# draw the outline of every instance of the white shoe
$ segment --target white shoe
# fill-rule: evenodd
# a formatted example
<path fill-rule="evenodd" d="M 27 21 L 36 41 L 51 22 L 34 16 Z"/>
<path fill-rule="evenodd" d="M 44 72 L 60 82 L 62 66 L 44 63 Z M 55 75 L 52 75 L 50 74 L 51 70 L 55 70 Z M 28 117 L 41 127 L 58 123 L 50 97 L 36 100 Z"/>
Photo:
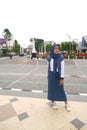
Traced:
<path fill-rule="evenodd" d="M 53 105 L 52 108 L 56 110 L 58 109 L 58 106 L 57 105 Z"/>
<path fill-rule="evenodd" d="M 58 107 L 56 103 L 51 101 L 50 100 L 47 104 L 54 109 L 58 109 Z"/>
<path fill-rule="evenodd" d="M 67 103 L 65 106 L 65 108 L 69 113 L 71 111 L 70 107 Z"/>
<path fill-rule="evenodd" d="M 53 106 L 55 103 L 51 101 L 50 101 L 46 103 L 50 106 Z"/>

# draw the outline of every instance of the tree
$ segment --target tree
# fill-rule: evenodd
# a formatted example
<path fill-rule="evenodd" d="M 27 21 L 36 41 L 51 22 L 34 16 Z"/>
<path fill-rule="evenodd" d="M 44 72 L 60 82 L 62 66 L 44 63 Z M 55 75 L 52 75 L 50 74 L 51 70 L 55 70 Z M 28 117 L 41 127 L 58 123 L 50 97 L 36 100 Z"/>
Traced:
<path fill-rule="evenodd" d="M 72 46 L 72 51 L 76 52 L 77 49 L 76 49 L 78 45 L 77 43 L 73 41 Z"/>
<path fill-rule="evenodd" d="M 17 54 L 21 53 L 20 52 L 20 45 L 19 45 L 17 40 L 14 41 L 13 52 L 15 52 Z"/>
<path fill-rule="evenodd" d="M 46 52 L 49 53 L 50 51 L 51 44 L 47 44 L 46 47 Z"/>
<path fill-rule="evenodd" d="M 35 47 L 37 52 L 39 52 L 39 48 L 42 47 L 44 48 L 44 40 L 42 39 L 35 38 Z M 44 50 L 43 49 L 43 51 L 44 51 Z"/>
<path fill-rule="evenodd" d="M 7 49 L 3 49 L 3 53 L 2 54 L 3 56 L 7 56 L 8 54 L 8 49 L 6 48 Z"/>
<path fill-rule="evenodd" d="M 8 30 L 7 28 L 3 30 L 4 35 L 3 35 L 6 40 L 9 41 L 12 39 L 12 34 L 9 30 L 9 28 Z"/>
<path fill-rule="evenodd" d="M 12 49 L 9 45 L 9 41 L 12 40 L 12 36 L 13 36 L 11 32 L 10 33 L 9 29 L 5 28 L 3 31 L 4 34 L 3 35 L 4 39 L 6 39 L 7 51 L 5 49 L 3 52 L 4 54 L 9 53 L 13 52 L 12 51 Z"/>
<path fill-rule="evenodd" d="M 71 47 L 72 43 L 70 42 L 62 42 L 61 45 L 60 49 L 61 48 L 60 50 L 63 51 L 67 51 L 69 55 L 70 52 L 71 54 L 72 45 Z"/>
<path fill-rule="evenodd" d="M 62 42 L 60 46 L 60 50 L 63 51 L 67 50 L 65 48 L 65 42 Z"/>
<path fill-rule="evenodd" d="M 34 39 L 35 43 L 35 48 L 37 52 L 39 52 L 39 48 L 42 47 L 44 48 L 44 40 L 43 39 L 35 38 L 31 38 L 30 40 L 32 43 Z"/>

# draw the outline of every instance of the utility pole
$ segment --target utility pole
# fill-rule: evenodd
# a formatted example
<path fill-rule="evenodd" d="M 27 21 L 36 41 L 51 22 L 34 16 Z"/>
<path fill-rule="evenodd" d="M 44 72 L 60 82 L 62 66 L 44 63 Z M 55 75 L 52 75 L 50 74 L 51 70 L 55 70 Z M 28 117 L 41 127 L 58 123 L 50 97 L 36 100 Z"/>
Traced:
<path fill-rule="evenodd" d="M 72 45 L 71 36 L 69 34 L 65 34 L 68 36 L 70 43 L 70 54 L 72 51 L 72 46 L 71 43 Z"/>

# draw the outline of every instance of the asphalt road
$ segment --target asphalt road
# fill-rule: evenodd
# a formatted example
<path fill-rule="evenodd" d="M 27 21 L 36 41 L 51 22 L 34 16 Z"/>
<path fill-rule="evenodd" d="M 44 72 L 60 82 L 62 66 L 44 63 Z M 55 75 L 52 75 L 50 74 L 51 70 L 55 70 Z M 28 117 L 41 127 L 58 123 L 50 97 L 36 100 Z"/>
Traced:
<path fill-rule="evenodd" d="M 48 87 L 47 86 L 47 60 L 45 59 L 32 59 L 32 60 L 27 57 L 22 57 L 16 56 L 18 57 L 14 57 L 11 59 L 8 58 L 10 57 L 0 58 L 0 90 L 17 91 L 15 90 L 19 91 L 30 92 L 32 91 L 33 92 L 37 91 L 40 92 L 47 92 Z M 82 94 L 87 94 L 87 59 L 65 59 L 65 76 L 64 85 L 66 93 L 71 94 L 78 95 L 79 93 Z"/>

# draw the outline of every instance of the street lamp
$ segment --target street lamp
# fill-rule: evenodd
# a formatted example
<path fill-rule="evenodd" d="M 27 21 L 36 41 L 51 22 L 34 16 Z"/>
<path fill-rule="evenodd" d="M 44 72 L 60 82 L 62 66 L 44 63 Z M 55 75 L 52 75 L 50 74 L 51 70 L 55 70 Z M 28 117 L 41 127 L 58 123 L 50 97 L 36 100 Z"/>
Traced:
<path fill-rule="evenodd" d="M 72 44 L 71 40 L 71 36 L 69 34 L 65 34 L 68 36 L 70 43 L 70 54 L 72 51 L 72 49 L 71 42 Z"/>
<path fill-rule="evenodd" d="M 71 42 L 71 36 L 68 34 L 66 34 L 68 37 Z"/>

